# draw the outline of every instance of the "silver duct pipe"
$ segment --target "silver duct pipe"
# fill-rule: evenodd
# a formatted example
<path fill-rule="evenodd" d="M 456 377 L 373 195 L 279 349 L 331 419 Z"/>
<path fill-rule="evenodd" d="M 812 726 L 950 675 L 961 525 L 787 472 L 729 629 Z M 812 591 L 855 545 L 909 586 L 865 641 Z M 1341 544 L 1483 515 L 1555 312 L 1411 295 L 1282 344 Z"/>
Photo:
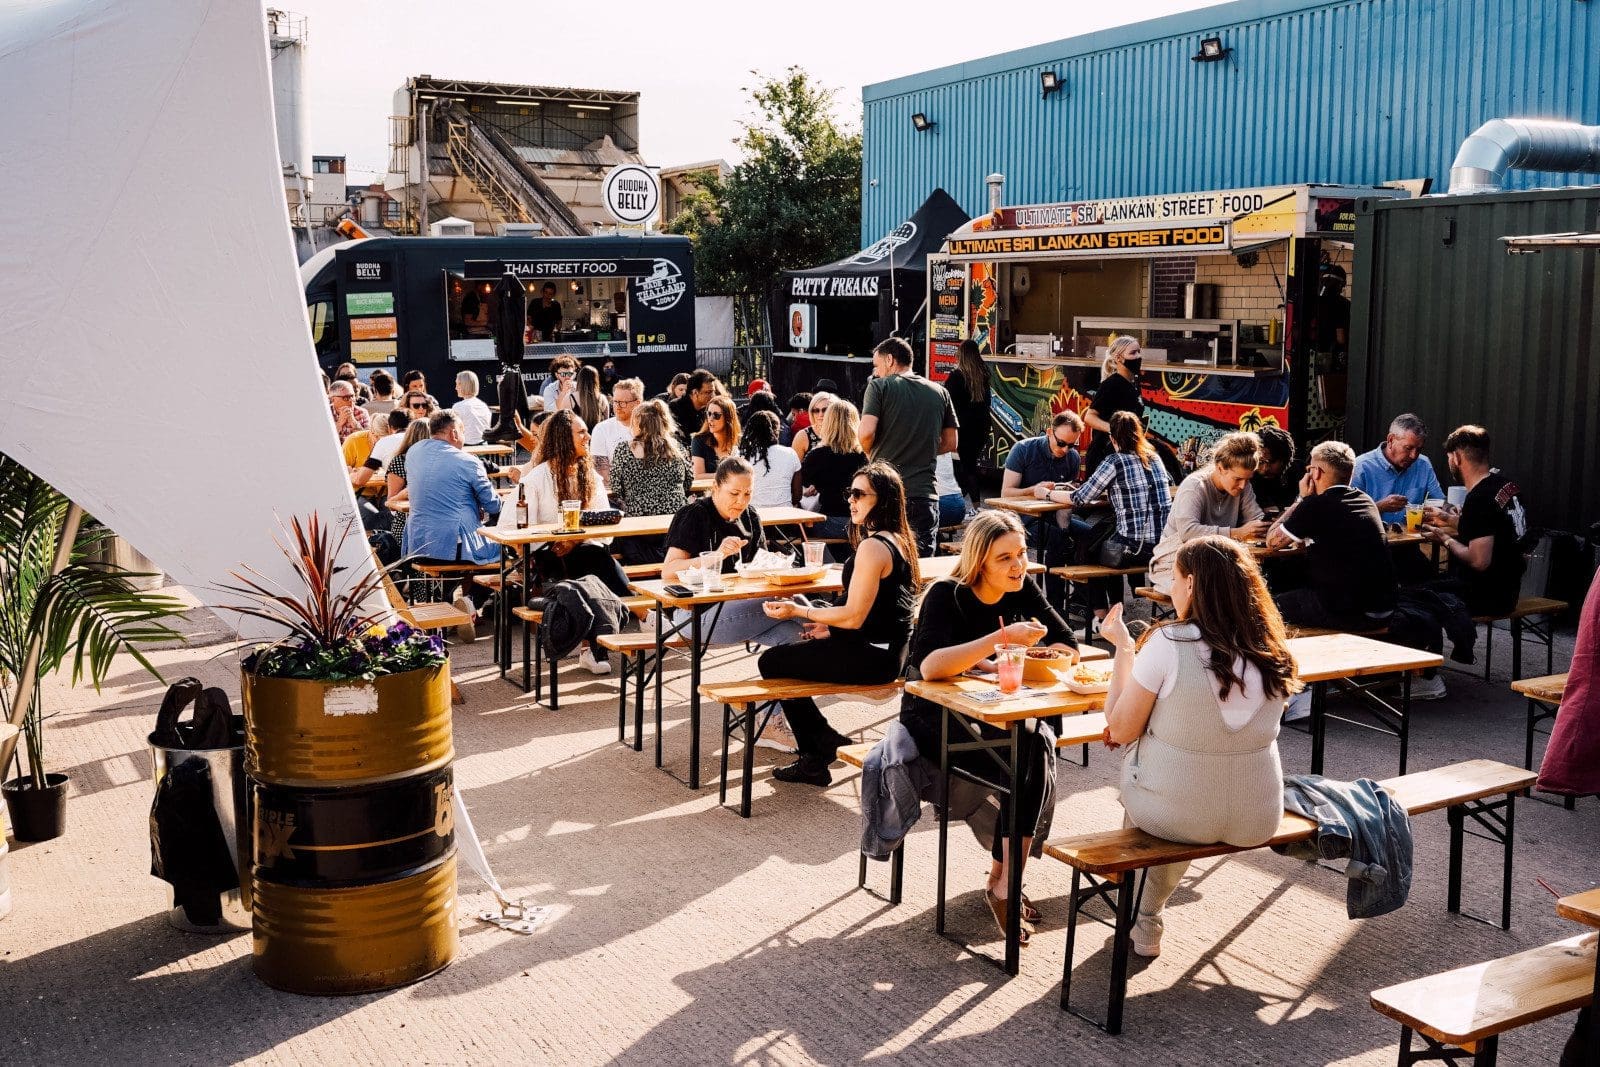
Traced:
<path fill-rule="evenodd" d="M 986 177 L 985 181 L 988 188 L 989 202 L 989 208 L 992 213 L 1002 210 L 1005 178 L 1002 173 L 992 173 Z"/>
<path fill-rule="evenodd" d="M 1587 126 L 1564 121 L 1513 118 L 1490 120 L 1482 125 L 1461 144 L 1451 168 L 1449 194 L 1466 194 L 1498 191 L 1503 188 L 1507 172 L 1513 169 L 1600 173 L 1600 126 Z"/>

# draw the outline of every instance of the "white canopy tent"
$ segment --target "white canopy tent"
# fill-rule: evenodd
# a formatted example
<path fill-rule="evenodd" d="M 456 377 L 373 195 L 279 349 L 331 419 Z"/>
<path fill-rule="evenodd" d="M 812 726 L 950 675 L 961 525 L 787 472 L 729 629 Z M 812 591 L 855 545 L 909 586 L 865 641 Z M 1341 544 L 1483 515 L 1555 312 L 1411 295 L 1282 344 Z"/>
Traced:
<path fill-rule="evenodd" d="M 215 588 L 246 562 L 276 581 L 290 573 L 273 540 L 281 519 L 317 513 L 335 525 L 355 520 L 356 510 L 314 359 L 286 208 L 275 134 L 264 11 L 257 2 L 81 0 L 0 0 L 0 188 L 0 400 L 0 448 L 61 490 L 211 606 L 231 600 Z M 358 525 L 342 560 L 356 577 L 373 566 Z M 197 172 L 221 175 L 198 197 L 183 192 L 182 178 Z M 249 637 L 267 624 L 230 618 Z"/>

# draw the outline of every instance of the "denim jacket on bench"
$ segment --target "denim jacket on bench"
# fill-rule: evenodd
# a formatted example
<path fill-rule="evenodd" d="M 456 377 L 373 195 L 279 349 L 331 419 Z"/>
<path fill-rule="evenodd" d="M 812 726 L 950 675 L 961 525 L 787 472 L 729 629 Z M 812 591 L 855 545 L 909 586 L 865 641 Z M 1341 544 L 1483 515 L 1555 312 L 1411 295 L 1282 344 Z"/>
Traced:
<path fill-rule="evenodd" d="M 1285 777 L 1284 808 L 1318 823 L 1313 840 L 1315 855 L 1307 858 L 1335 859 L 1348 858 L 1347 914 L 1350 919 L 1375 917 L 1401 908 L 1407 900 L 1412 876 L 1413 844 L 1407 812 L 1370 778 L 1347 783 L 1312 774 Z M 1295 847 L 1281 849 L 1287 854 L 1301 854 Z"/>

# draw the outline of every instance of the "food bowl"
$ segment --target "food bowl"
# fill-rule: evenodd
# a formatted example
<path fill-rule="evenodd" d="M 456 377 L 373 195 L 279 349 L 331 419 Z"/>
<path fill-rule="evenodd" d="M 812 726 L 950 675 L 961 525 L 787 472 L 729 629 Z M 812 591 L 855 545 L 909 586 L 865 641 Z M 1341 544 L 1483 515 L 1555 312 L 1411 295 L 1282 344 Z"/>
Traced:
<path fill-rule="evenodd" d="M 1056 671 L 1063 669 L 1067 666 L 1070 656 L 1058 649 L 1034 647 L 1028 649 L 1024 658 L 1023 680 L 1027 683 L 1054 685 L 1059 681 Z"/>
<path fill-rule="evenodd" d="M 766 576 L 768 582 L 774 585 L 785 586 L 809 584 L 818 580 L 824 576 L 829 568 L 825 565 L 815 567 L 795 567 L 769 572 Z"/>
<path fill-rule="evenodd" d="M 1100 694 L 1108 691 L 1112 673 L 1114 669 L 1113 662 L 1105 659 L 1091 662 L 1078 664 L 1069 671 L 1063 672 L 1061 679 L 1072 692 L 1082 695 Z"/>

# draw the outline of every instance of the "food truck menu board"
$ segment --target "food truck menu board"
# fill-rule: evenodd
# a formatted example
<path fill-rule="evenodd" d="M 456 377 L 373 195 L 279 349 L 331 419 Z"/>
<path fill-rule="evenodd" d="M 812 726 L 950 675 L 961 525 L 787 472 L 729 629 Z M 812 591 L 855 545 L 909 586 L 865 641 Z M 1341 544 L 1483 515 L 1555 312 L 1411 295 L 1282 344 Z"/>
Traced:
<path fill-rule="evenodd" d="M 394 280 L 395 267 L 392 260 L 383 256 L 352 257 L 345 260 L 345 313 L 348 324 L 350 360 L 358 364 L 392 365 L 397 361 L 398 321 L 395 311 Z"/>

